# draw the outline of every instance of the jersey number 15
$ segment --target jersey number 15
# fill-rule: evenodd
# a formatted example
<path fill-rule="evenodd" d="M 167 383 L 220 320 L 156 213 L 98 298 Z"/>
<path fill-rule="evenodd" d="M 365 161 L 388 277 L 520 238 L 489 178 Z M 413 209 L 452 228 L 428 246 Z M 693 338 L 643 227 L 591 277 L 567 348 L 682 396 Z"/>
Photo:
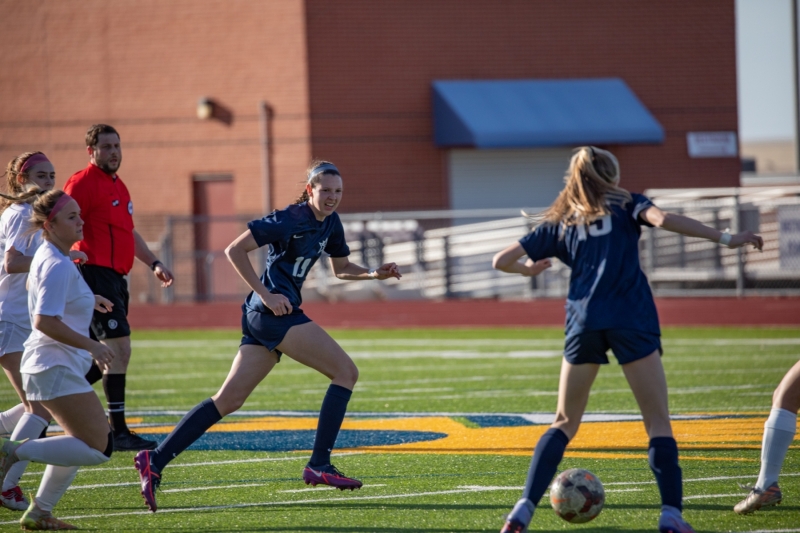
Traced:
<path fill-rule="evenodd" d="M 610 233 L 612 229 L 611 215 L 605 215 L 596 220 L 588 226 L 588 235 L 595 237 L 603 236 Z M 587 233 L 586 226 L 578 225 L 576 228 L 578 235 L 578 241 L 584 241 L 587 239 Z"/>

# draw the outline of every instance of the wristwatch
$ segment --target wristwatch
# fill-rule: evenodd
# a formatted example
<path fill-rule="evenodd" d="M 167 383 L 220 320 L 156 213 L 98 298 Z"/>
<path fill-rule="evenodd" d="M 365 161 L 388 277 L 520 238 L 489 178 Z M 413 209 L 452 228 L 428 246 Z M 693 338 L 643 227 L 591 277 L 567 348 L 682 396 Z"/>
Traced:
<path fill-rule="evenodd" d="M 160 265 L 163 266 L 163 264 L 160 260 L 156 260 L 150 265 L 150 269 L 153 271 L 155 271 L 156 266 Z"/>

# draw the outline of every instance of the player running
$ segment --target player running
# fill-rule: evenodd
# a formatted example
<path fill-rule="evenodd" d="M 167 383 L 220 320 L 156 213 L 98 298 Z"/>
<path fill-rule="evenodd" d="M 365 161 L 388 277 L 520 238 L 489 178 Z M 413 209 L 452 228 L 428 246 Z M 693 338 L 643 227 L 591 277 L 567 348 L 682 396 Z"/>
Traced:
<path fill-rule="evenodd" d="M 95 309 L 108 311 L 112 304 L 103 297 L 94 295 L 84 281 L 69 254 L 71 246 L 83 238 L 83 224 L 78 203 L 62 191 L 50 191 L 39 196 L 33 205 L 31 223 L 33 231 L 42 230 L 43 239 L 30 264 L 28 304 L 33 329 L 25 344 L 20 368 L 27 399 L 41 403 L 64 430 L 67 435 L 23 441 L 0 440 L 0 478 L 18 461 L 33 461 L 47 464 L 38 492 L 20 521 L 23 529 L 34 530 L 76 529 L 75 527 L 54 517 L 51 511 L 71 484 L 80 465 L 95 465 L 108 461 L 113 449 L 112 435 L 99 399 L 85 377 L 93 358 L 103 367 L 113 359 L 113 353 L 106 346 L 89 338 L 87 332 Z"/>
<path fill-rule="evenodd" d="M 44 153 L 36 151 L 23 153 L 10 161 L 5 172 L 8 195 L 3 194 L 0 203 L 0 245 L 4 255 L 0 271 L 0 363 L 22 402 L 6 412 L 0 414 L 0 430 L 10 434 L 13 440 L 35 439 L 40 436 L 49 423 L 50 415 L 38 402 L 28 400 L 23 389 L 20 365 L 24 348 L 23 344 L 31 332 L 31 323 L 28 311 L 28 294 L 26 288 L 29 268 L 34 254 L 41 243 L 41 231 L 31 231 L 30 221 L 32 210 L 31 204 L 40 193 L 53 189 L 55 182 L 55 169 Z M 29 504 L 18 484 L 27 465 L 24 461 L 14 465 L 2 481 L 0 505 L 12 510 L 25 511 Z M 85 260 L 86 256 L 81 252 L 70 252 L 70 258 Z"/>
<path fill-rule="evenodd" d="M 785 375 L 774 392 L 771 412 L 765 424 L 762 444 L 760 473 L 755 485 L 751 487 L 741 486 L 750 489 L 748 496 L 734 507 L 736 514 L 748 514 L 765 507 L 781 503 L 783 495 L 778 485 L 778 478 L 787 452 L 794 439 L 796 431 L 798 409 L 800 409 L 800 361 L 798 361 Z"/>
<path fill-rule="evenodd" d="M 497 254 L 492 262 L 495 269 L 533 277 L 550 266 L 548 257 L 556 257 L 572 269 L 566 309 L 565 348 L 560 377 L 556 419 L 536 445 L 522 497 L 509 514 L 501 533 L 521 533 L 526 530 L 539 501 L 553 478 L 568 443 L 577 433 L 593 382 L 601 365 L 609 363 L 606 353 L 610 348 L 620 364 L 641 411 L 649 439 L 649 461 L 661 494 L 662 508 L 658 526 L 661 533 L 693 533 L 692 527 L 682 519 L 682 476 L 669 416 L 666 379 L 660 357 L 662 353 L 658 316 L 648 282 L 640 267 L 638 244 L 642 225 L 658 227 L 684 235 L 702 238 L 734 248 L 750 244 L 761 250 L 763 239 L 749 231 L 733 235 L 716 230 L 688 217 L 663 212 L 644 196 L 630 193 L 618 186 L 620 177 L 618 160 L 610 152 L 592 147 L 582 147 L 572 156 L 563 189 L 553 204 L 537 218 L 540 223 L 530 234 Z M 524 263 L 518 260 L 527 254 L 528 258 Z"/>
<path fill-rule="evenodd" d="M 223 417 L 239 409 L 251 393 L 279 361 L 282 353 L 330 378 L 331 382 L 322 404 L 311 458 L 303 471 L 303 479 L 308 485 L 326 484 L 343 490 L 361 488 L 362 482 L 345 476 L 329 460 L 359 373 L 355 364 L 336 342 L 301 311 L 301 287 L 309 271 L 324 252 L 329 254 L 334 275 L 343 280 L 382 280 L 401 277 L 396 263 L 388 263 L 372 270 L 351 263 L 342 225 L 336 211 L 342 197 L 342 179 L 339 171 L 331 162 L 313 162 L 308 170 L 305 190 L 294 204 L 249 223 L 248 230 L 227 247 L 226 255 L 242 278 L 252 290 L 243 306 L 241 345 L 225 382 L 216 394 L 189 411 L 156 450 L 139 452 L 135 458 L 135 466 L 140 475 L 142 495 L 149 509 L 155 513 L 157 507 L 155 492 L 160 483 L 162 471 L 168 463 L 187 448 Z M 263 246 L 270 246 L 266 268 L 260 279 L 248 259 L 248 252 Z"/>

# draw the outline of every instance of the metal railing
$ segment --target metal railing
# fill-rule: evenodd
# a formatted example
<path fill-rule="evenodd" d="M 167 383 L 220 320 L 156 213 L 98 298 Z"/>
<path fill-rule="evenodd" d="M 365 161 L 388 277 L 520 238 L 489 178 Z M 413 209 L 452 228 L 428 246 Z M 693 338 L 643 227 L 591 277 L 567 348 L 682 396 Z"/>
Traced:
<path fill-rule="evenodd" d="M 567 296 L 570 269 L 556 260 L 553 267 L 533 279 L 499 273 L 490 267 L 493 254 L 531 231 L 530 223 L 517 209 L 494 209 L 341 214 L 351 252 L 351 261 L 372 267 L 391 260 L 401 266 L 402 280 L 388 280 L 382 284 L 344 282 L 333 277 L 327 261 L 319 261 L 304 283 L 305 300 L 485 298 L 525 299 Z M 640 242 L 640 261 L 656 295 L 708 296 L 758 294 L 800 294 L 800 187 L 753 188 L 729 189 L 653 190 L 646 192 L 663 210 L 684 214 L 721 230 L 735 231 L 749 229 L 760 233 L 765 241 L 763 253 L 748 249 L 732 250 L 717 244 L 645 227 Z M 164 263 L 172 268 L 177 280 L 161 302 L 241 299 L 249 291 L 224 256 L 223 250 L 195 250 L 193 245 L 198 225 L 226 224 L 233 240 L 253 217 L 168 217 L 159 245 Z M 250 255 L 259 274 L 264 264 L 264 249 Z"/>

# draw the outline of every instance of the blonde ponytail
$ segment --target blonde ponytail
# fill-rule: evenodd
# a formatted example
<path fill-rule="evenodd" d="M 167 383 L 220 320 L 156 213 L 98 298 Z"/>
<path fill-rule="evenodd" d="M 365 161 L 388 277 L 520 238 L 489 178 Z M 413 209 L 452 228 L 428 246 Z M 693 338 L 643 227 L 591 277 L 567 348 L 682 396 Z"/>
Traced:
<path fill-rule="evenodd" d="M 565 226 L 590 224 L 600 217 L 609 214 L 609 204 L 624 205 L 632 199 L 630 193 L 618 186 L 620 178 L 619 164 L 613 153 L 591 146 L 586 146 L 577 149 L 571 159 L 565 179 L 565 186 L 551 206 L 541 213 L 528 216 L 539 223 L 559 224 Z"/>

